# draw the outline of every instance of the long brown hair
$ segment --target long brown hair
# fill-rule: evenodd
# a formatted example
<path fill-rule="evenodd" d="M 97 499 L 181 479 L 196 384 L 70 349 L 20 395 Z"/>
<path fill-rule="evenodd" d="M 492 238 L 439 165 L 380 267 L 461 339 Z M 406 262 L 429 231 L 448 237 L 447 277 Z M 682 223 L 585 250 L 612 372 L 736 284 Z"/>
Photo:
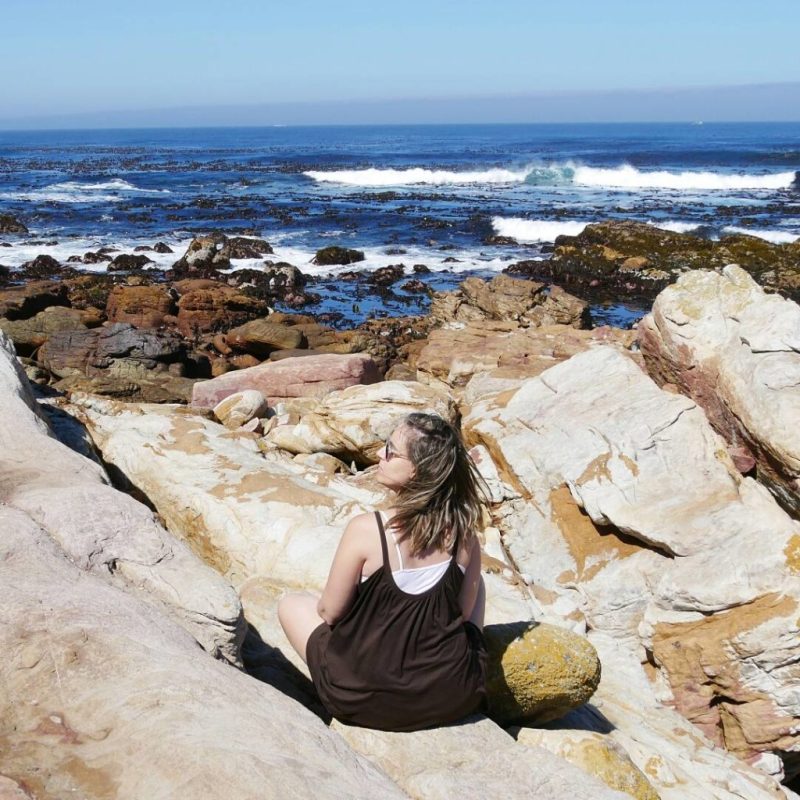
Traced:
<path fill-rule="evenodd" d="M 485 483 L 468 453 L 457 429 L 436 414 L 412 413 L 397 427 L 405 427 L 409 434 L 406 440 L 409 457 L 415 468 L 415 476 L 398 490 L 391 523 L 398 531 L 400 539 L 410 538 L 410 549 L 414 555 L 420 555 L 429 549 L 450 550 L 457 541 L 460 547 L 470 540 L 480 516 L 481 501 L 486 497 Z"/>

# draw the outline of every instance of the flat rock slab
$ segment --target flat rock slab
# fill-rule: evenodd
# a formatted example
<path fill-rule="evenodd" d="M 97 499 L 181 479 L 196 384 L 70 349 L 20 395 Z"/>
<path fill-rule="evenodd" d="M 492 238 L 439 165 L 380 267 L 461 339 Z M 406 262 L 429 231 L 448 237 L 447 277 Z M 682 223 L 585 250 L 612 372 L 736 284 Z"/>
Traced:
<path fill-rule="evenodd" d="M 203 653 L 187 633 L 152 607 L 71 564 L 42 529 L 22 512 L 3 505 L 0 509 L 0 584 L 4 587 L 0 646 L 6 655 L 0 664 L 0 715 L 4 721 L 0 773 L 27 787 L 36 798 L 80 797 L 89 800 L 137 800 L 170 796 L 199 800 L 220 796 L 274 798 L 406 797 L 386 775 L 359 756 L 317 718 L 288 697 Z"/>
<path fill-rule="evenodd" d="M 289 358 L 276 362 L 268 362 L 252 367 L 224 374 L 211 380 L 196 383 L 193 388 L 192 405 L 212 408 L 229 395 L 247 389 L 259 390 L 272 404 L 281 398 L 296 397 L 322 397 L 329 392 L 342 389 L 355 384 L 369 384 L 377 382 L 380 378 L 376 365 L 369 356 L 362 354 L 350 354 L 346 355 L 327 354 L 300 358 Z"/>

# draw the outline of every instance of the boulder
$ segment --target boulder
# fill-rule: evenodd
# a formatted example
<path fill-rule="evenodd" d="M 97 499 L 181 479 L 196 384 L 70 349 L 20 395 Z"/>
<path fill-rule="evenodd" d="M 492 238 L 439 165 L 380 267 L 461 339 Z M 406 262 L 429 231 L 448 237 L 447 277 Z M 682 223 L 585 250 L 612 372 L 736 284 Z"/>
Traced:
<path fill-rule="evenodd" d="M 219 270 L 230 268 L 230 261 L 228 256 L 221 254 L 228 238 L 221 234 L 211 234 L 195 237 L 190 243 L 182 257 L 173 265 L 172 270 L 175 276 L 215 276 Z"/>
<path fill-rule="evenodd" d="M 258 258 L 264 255 L 268 255 L 273 253 L 273 249 L 268 242 L 262 239 L 250 237 L 236 236 L 235 237 L 225 238 L 223 244 L 216 257 L 222 259 L 249 259 Z"/>
<path fill-rule="evenodd" d="M 489 667 L 486 684 L 489 704 L 489 715 L 501 724 L 523 720 L 528 720 L 542 723 L 561 717 L 571 710 L 584 704 L 590 699 L 600 681 L 600 664 L 596 651 L 585 637 L 553 625 L 522 622 L 503 625 L 490 625 L 484 629 L 489 655 Z"/>
<path fill-rule="evenodd" d="M 88 315 L 83 311 L 63 306 L 50 306 L 29 319 L 14 320 L 0 319 L 0 330 L 4 331 L 13 342 L 18 353 L 25 356 L 29 356 L 55 333 L 69 331 L 81 331 L 87 329 L 86 320 Z"/>
<path fill-rule="evenodd" d="M 147 264 L 154 263 L 152 259 L 142 254 L 137 255 L 131 254 L 120 254 L 113 258 L 108 265 L 107 269 L 109 272 L 118 271 L 138 271 L 143 269 Z"/>
<path fill-rule="evenodd" d="M 95 329 L 57 332 L 51 335 L 40 350 L 39 357 L 43 364 L 57 376 L 64 377 L 75 372 L 87 374 L 97 374 L 99 370 L 109 369 L 116 362 L 124 359 L 137 362 L 145 369 L 165 369 L 168 364 L 182 361 L 185 356 L 185 346 L 177 334 L 137 329 L 126 323 L 116 323 L 105 327 Z"/>
<path fill-rule="evenodd" d="M 233 663 L 239 663 L 239 649 L 244 633 L 244 624 L 238 599 L 230 586 L 192 554 L 185 544 L 174 539 L 157 523 L 151 510 L 127 495 L 113 489 L 103 468 L 59 442 L 52 434 L 39 411 L 8 339 L 0 332 L 0 402 L 15 424 L 0 427 L 0 458 L 3 474 L 1 505 L 45 530 L 49 539 L 77 567 L 167 612 L 210 652 Z"/>
<path fill-rule="evenodd" d="M 700 269 L 721 270 L 726 264 L 737 263 L 763 285 L 773 291 L 779 291 L 800 300 L 800 249 L 793 244 L 777 245 L 756 237 L 743 235 L 723 236 L 717 242 L 693 235 L 666 231 L 644 223 L 628 221 L 610 221 L 588 225 L 578 236 L 560 236 L 556 239 L 553 254 L 549 260 L 530 262 L 527 266 L 540 276 L 548 277 L 565 287 L 616 299 L 626 296 L 653 298 L 685 271 Z M 525 275 L 525 262 L 508 270 Z M 589 288 L 594 281 L 594 289 Z"/>
<path fill-rule="evenodd" d="M 29 232 L 26 226 L 12 215 L 8 214 L 0 214 L 0 233 L 5 234 L 26 234 Z"/>
<path fill-rule="evenodd" d="M 225 331 L 253 319 L 267 315 L 270 310 L 268 303 L 262 299 L 248 296 L 236 288 L 210 281 L 182 281 L 175 284 L 175 288 L 179 293 L 177 321 L 178 330 L 187 338 L 195 337 L 203 333 Z"/>
<path fill-rule="evenodd" d="M 66 272 L 72 270 L 67 270 L 54 258 L 47 254 L 40 254 L 30 261 L 25 262 L 19 269 L 20 275 L 28 280 L 45 280 L 60 276 Z"/>
<path fill-rule="evenodd" d="M 164 325 L 165 317 L 174 315 L 177 310 L 174 298 L 167 286 L 154 284 L 137 286 L 123 285 L 114 286 L 109 293 L 105 312 L 110 323 L 128 323 L 138 328 L 158 328 Z"/>
<path fill-rule="evenodd" d="M 588 319 L 588 304 L 568 294 L 558 287 L 547 288 L 544 284 L 510 277 L 506 275 L 499 275 L 487 281 L 475 277 L 466 279 L 455 292 L 441 293 L 434 296 L 430 313 L 433 320 L 439 323 L 453 322 L 474 323 L 490 320 L 514 323 L 522 327 L 536 326 L 544 324 L 567 324 L 577 328 L 584 327 Z"/>
<path fill-rule="evenodd" d="M 67 279 L 62 282 L 66 285 L 69 297 L 69 305 L 75 308 L 86 309 L 92 308 L 105 310 L 110 292 L 115 283 L 115 277 L 105 274 L 89 274 Z"/>
<path fill-rule="evenodd" d="M 355 461 L 362 465 L 378 463 L 377 452 L 404 415 L 418 411 L 438 414 L 451 422 L 455 421 L 457 410 L 451 398 L 442 391 L 418 384 L 398 381 L 385 381 L 368 385 L 357 385 L 331 393 L 321 399 L 294 424 L 276 424 L 265 438 L 265 443 L 293 453 L 329 453 L 348 463 Z"/>
<path fill-rule="evenodd" d="M 661 384 L 672 383 L 703 407 L 711 423 L 730 445 L 738 448 L 746 466 L 756 464 L 757 476 L 795 516 L 800 515 L 800 430 L 795 422 L 800 418 L 800 307 L 795 303 L 765 291 L 742 269 L 731 264 L 718 273 L 702 270 L 686 274 L 659 295 L 650 314 L 639 324 L 639 341 L 648 371 Z"/>
<path fill-rule="evenodd" d="M 232 429 L 240 427 L 255 418 L 265 415 L 267 410 L 267 403 L 261 392 L 254 390 L 247 390 L 230 395 L 213 408 L 213 415 L 225 426 Z"/>
<path fill-rule="evenodd" d="M 365 255 L 363 251 L 337 246 L 330 246 L 318 250 L 313 260 L 313 264 L 321 266 L 344 265 L 359 262 L 365 260 Z"/>
<path fill-rule="evenodd" d="M 258 389 L 272 404 L 276 398 L 297 397 L 322 397 L 330 392 L 353 385 L 375 383 L 380 379 L 377 368 L 373 360 L 364 354 L 341 355 L 328 354 L 303 358 L 288 358 L 278 362 L 267 362 L 254 367 L 225 374 L 211 380 L 196 383 L 193 390 L 192 405 L 212 408 L 229 395 L 247 389 Z"/>
<path fill-rule="evenodd" d="M 65 306 L 70 304 L 68 297 L 68 286 L 62 283 L 47 281 L 34 281 L 23 286 L 8 288 L 0 291 L 0 317 L 4 317 L 10 320 L 27 319 L 50 306 Z"/>
<path fill-rule="evenodd" d="M 153 251 L 162 254 L 169 254 L 175 252 L 166 243 L 162 242 L 157 242 L 153 247 Z"/>
<path fill-rule="evenodd" d="M 262 267 L 257 269 L 250 268 L 233 272 L 228 276 L 228 283 L 241 288 L 244 293 L 273 302 L 277 300 L 294 307 L 304 304 L 312 298 L 303 290 L 308 279 L 298 268 L 285 262 L 275 262 L 265 261 Z"/>
<path fill-rule="evenodd" d="M 227 332 L 226 343 L 231 347 L 262 358 L 277 350 L 302 348 L 306 341 L 301 331 L 296 328 L 274 323 L 268 318 L 252 320 Z"/>
<path fill-rule="evenodd" d="M 483 399 L 473 406 L 463 424 L 468 441 L 486 446 L 507 488 L 508 503 L 499 516 L 504 544 L 520 570 L 565 611 L 570 603 L 594 634 L 615 639 L 615 659 L 639 665 L 649 658 L 676 706 L 714 741 L 741 756 L 754 758 L 763 753 L 788 754 L 797 745 L 793 731 L 800 717 L 800 706 L 788 687 L 800 679 L 794 635 L 800 598 L 800 573 L 794 559 L 795 544 L 800 541 L 800 524 L 788 517 L 760 484 L 738 474 L 723 443 L 693 400 L 661 390 L 629 357 L 609 347 L 597 347 L 572 357 L 514 388 Z M 687 651 L 676 643 L 692 641 Z"/>

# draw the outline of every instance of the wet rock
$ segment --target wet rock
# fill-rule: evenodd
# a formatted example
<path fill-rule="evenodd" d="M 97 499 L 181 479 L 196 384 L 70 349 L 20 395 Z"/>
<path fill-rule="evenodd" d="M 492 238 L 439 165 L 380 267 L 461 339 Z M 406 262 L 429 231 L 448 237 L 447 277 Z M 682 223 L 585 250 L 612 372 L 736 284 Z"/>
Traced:
<path fill-rule="evenodd" d="M 84 254 L 81 261 L 86 264 L 93 264 L 106 262 L 110 262 L 112 258 L 109 254 L 98 251 L 89 251 Z"/>
<path fill-rule="evenodd" d="M 779 291 L 795 299 L 800 299 L 800 249 L 796 244 L 776 245 L 752 236 L 740 235 L 724 236 L 718 241 L 662 230 L 644 223 L 624 221 L 590 224 L 578 236 L 560 236 L 556 239 L 553 255 L 549 261 L 530 262 L 530 267 L 538 276 L 547 277 L 568 288 L 574 286 L 576 290 L 594 280 L 598 281 L 595 292 L 614 297 L 631 296 L 653 298 L 684 272 L 700 268 L 720 270 L 727 264 L 737 263 L 762 285 L 772 291 Z"/>
<path fill-rule="evenodd" d="M 237 236 L 237 237 L 226 238 L 222 247 L 218 254 L 218 258 L 237 259 L 249 259 L 258 258 L 264 255 L 272 254 L 273 250 L 269 243 L 262 239 Z"/>
<path fill-rule="evenodd" d="M 30 261 L 26 262 L 20 267 L 19 271 L 22 276 L 29 280 L 41 280 L 53 278 L 62 275 L 66 270 L 56 259 L 49 255 L 45 254 L 40 254 Z"/>
<path fill-rule="evenodd" d="M 330 392 L 360 383 L 376 383 L 381 378 L 373 360 L 364 354 L 338 355 L 326 354 L 314 357 L 287 359 L 277 362 L 267 362 L 251 368 L 228 373 L 209 381 L 198 382 L 193 389 L 192 402 L 194 406 L 213 408 L 222 400 L 232 394 L 247 389 L 258 389 L 272 405 L 277 398 L 294 397 L 322 397 Z"/>
<path fill-rule="evenodd" d="M 153 247 L 153 251 L 162 254 L 168 254 L 175 252 L 165 243 L 161 242 L 157 242 Z"/>
<path fill-rule="evenodd" d="M 12 215 L 8 214 L 0 214 L 0 233 L 5 234 L 26 234 L 29 232 L 26 226 Z"/>
<path fill-rule="evenodd" d="M 285 262 L 276 263 L 265 261 L 263 269 L 252 269 L 238 270 L 228 275 L 228 284 L 240 287 L 245 294 L 272 302 L 279 301 L 290 306 L 298 307 L 312 301 L 313 296 L 303 290 L 308 278 L 297 268 Z"/>
<path fill-rule="evenodd" d="M 417 294 L 422 294 L 427 293 L 430 291 L 428 286 L 419 279 L 413 279 L 403 284 L 401 287 L 404 291 Z"/>
<path fill-rule="evenodd" d="M 48 307 L 57 305 L 64 306 L 69 305 L 67 284 L 45 281 L 35 281 L 19 287 L 12 287 L 0 291 L 0 317 L 4 317 L 10 320 L 27 319 Z"/>
<path fill-rule="evenodd" d="M 190 277 L 215 276 L 219 270 L 230 268 L 230 259 L 221 253 L 228 238 L 221 234 L 211 234 L 197 237 L 192 240 L 183 256 L 172 267 L 173 277 Z"/>
<path fill-rule="evenodd" d="M 359 262 L 365 260 L 365 255 L 363 251 L 337 246 L 329 246 L 318 250 L 313 260 L 313 263 L 320 266 L 343 265 Z"/>
<path fill-rule="evenodd" d="M 413 267 L 413 272 L 416 274 L 428 274 L 431 272 L 430 268 L 423 264 L 415 264 Z"/>
<path fill-rule="evenodd" d="M 168 287 L 161 285 L 144 285 L 140 286 L 118 285 L 112 288 L 109 294 L 106 309 L 108 321 L 112 323 L 128 323 L 138 328 L 158 328 L 164 325 L 166 317 L 171 317 L 177 312 L 177 305 Z"/>
<path fill-rule="evenodd" d="M 274 323 L 268 318 L 253 320 L 229 331 L 226 336 L 226 343 L 232 348 L 246 352 L 256 356 L 266 357 L 275 350 L 302 348 L 307 342 L 301 331 L 296 328 Z"/>
<path fill-rule="evenodd" d="M 137 271 L 142 269 L 148 264 L 154 263 L 152 259 L 144 255 L 120 254 L 114 258 L 107 267 L 108 271 Z"/>
<path fill-rule="evenodd" d="M 403 264 L 397 264 L 379 268 L 368 275 L 368 281 L 373 284 L 379 286 L 388 286 L 394 283 L 405 275 L 405 268 Z"/>

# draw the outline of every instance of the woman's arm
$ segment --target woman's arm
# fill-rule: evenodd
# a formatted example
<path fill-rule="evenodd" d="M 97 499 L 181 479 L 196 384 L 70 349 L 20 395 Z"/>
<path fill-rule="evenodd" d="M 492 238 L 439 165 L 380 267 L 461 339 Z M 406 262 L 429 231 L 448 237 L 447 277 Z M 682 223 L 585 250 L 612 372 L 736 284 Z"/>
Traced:
<path fill-rule="evenodd" d="M 470 548 L 470 558 L 465 573 L 459 598 L 463 619 L 469 620 L 474 608 L 479 592 L 481 580 L 481 556 L 480 543 L 477 536 L 473 536 Z"/>
<path fill-rule="evenodd" d="M 365 535 L 370 529 L 370 521 L 374 521 L 374 514 L 362 514 L 355 517 L 348 523 L 337 548 L 326 585 L 317 607 L 318 614 L 329 625 L 335 624 L 347 611 L 353 603 L 363 567 L 366 560 Z"/>

